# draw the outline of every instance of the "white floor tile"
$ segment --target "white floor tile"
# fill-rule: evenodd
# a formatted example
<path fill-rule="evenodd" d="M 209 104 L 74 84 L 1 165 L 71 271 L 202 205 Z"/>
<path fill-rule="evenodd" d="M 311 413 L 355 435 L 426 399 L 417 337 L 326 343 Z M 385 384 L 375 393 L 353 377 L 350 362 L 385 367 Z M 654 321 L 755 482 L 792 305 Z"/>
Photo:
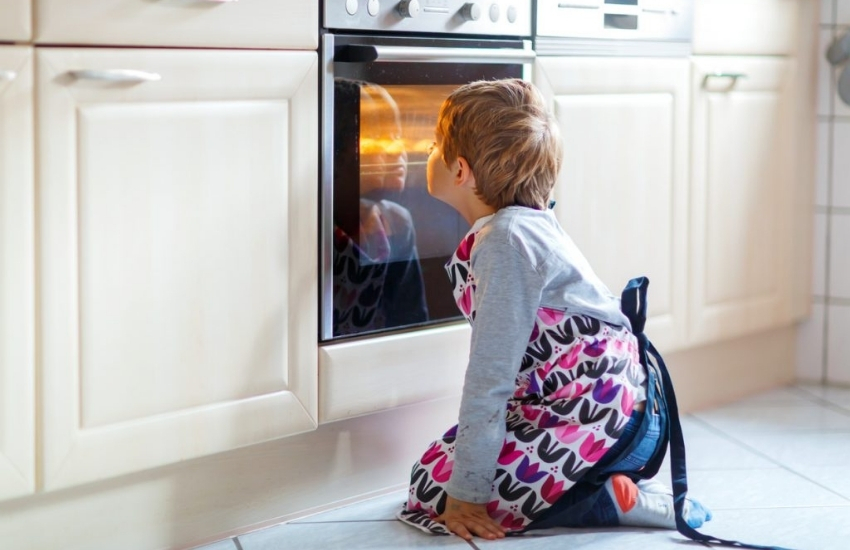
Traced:
<path fill-rule="evenodd" d="M 801 550 L 847 550 L 850 537 L 850 507 L 817 507 L 784 508 L 718 511 L 712 520 L 699 531 L 718 537 L 735 540 L 751 544 L 770 545 Z"/>
<path fill-rule="evenodd" d="M 842 383 L 846 384 L 850 383 L 850 337 L 850 306 L 828 305 L 827 349 L 827 379 L 832 382 Z"/>
<path fill-rule="evenodd" d="M 811 406 L 815 403 L 808 394 L 802 392 L 795 386 L 790 386 L 766 391 L 751 395 L 734 403 L 725 406 L 729 408 L 741 407 L 743 408 L 756 407 L 771 407 L 791 405 Z"/>
<path fill-rule="evenodd" d="M 847 463 L 847 458 L 850 454 L 850 432 L 831 432 L 827 433 L 808 433 L 796 434 L 790 437 L 783 434 L 777 435 L 750 435 L 746 440 L 747 445 L 768 456 L 780 464 L 797 471 L 808 466 L 835 466 Z"/>
<path fill-rule="evenodd" d="M 693 471 L 688 474 L 689 495 L 699 501 L 711 510 L 816 506 L 850 506 L 850 501 L 796 474 L 780 468 L 755 470 Z"/>
<path fill-rule="evenodd" d="M 195 548 L 192 550 L 238 550 L 238 548 L 232 539 L 225 539 L 211 544 Z"/>
<path fill-rule="evenodd" d="M 735 437 L 745 437 L 754 433 L 774 433 L 807 431 L 850 431 L 850 416 L 813 404 L 789 404 L 780 406 L 731 406 L 702 412 L 694 413 L 694 416 L 710 425 Z"/>
<path fill-rule="evenodd" d="M 827 466 L 815 466 L 812 465 L 799 468 L 800 473 L 810 479 L 814 482 L 819 483 L 850 500 L 850 476 L 847 475 L 847 469 L 846 465 Z"/>
<path fill-rule="evenodd" d="M 310 523 L 356 521 L 383 521 L 395 519 L 397 512 L 400 511 L 408 496 L 405 490 L 374 498 L 352 505 L 300 519 L 292 523 Z"/>
<path fill-rule="evenodd" d="M 800 389 L 832 404 L 843 408 L 850 409 L 850 387 L 844 387 L 804 384 L 799 386 Z"/>
<path fill-rule="evenodd" d="M 628 527 L 603 529 L 565 529 L 551 530 L 552 534 L 511 537 L 497 541 L 488 541 L 472 540 L 480 550 L 542 550 L 565 549 L 617 550 L 632 549 L 673 550 L 683 550 L 683 542 L 688 539 L 671 530 L 642 529 Z"/>
<path fill-rule="evenodd" d="M 357 550 L 395 550 L 411 548 L 445 548 L 459 550 L 470 550 L 470 546 L 462 539 L 452 536 L 432 536 L 397 521 L 381 521 L 375 522 L 319 523 L 293 523 L 280 525 L 239 536 L 238 540 L 243 550 L 330 550 L 334 549 Z"/>
<path fill-rule="evenodd" d="M 702 470 L 733 470 L 738 469 L 745 470 L 778 468 L 777 464 L 721 436 L 712 435 L 708 436 L 691 437 L 685 436 L 686 458 L 687 472 Z M 657 478 L 669 486 L 671 485 L 670 474 L 670 456 L 668 452 Z"/>

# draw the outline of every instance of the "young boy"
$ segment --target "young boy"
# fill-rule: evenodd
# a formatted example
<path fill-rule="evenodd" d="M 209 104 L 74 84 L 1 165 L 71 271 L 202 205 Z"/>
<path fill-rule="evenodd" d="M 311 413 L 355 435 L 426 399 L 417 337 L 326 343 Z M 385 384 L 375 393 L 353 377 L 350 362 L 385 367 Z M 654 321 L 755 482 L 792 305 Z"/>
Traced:
<path fill-rule="evenodd" d="M 657 472 L 666 445 L 665 416 L 660 412 L 655 374 L 641 365 L 636 338 L 617 298 L 603 285 L 547 206 L 561 166 L 562 152 L 557 126 L 537 89 L 522 80 L 478 81 L 455 90 L 442 105 L 427 166 L 428 191 L 455 209 L 472 225 L 447 267 L 457 305 L 473 326 L 458 425 L 432 444 L 413 468 L 409 500 L 399 519 L 424 530 L 495 539 L 511 532 L 558 526 L 637 525 L 675 528 L 672 492 L 657 481 L 642 481 Z M 709 511 L 689 499 L 683 516 L 692 528 L 711 518 Z"/>

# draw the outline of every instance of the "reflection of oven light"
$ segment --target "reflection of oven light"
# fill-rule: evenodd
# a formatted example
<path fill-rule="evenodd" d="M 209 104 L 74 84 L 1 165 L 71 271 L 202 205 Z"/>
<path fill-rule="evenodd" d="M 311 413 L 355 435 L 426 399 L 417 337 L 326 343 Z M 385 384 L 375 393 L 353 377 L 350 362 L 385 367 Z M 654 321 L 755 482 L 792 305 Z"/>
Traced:
<path fill-rule="evenodd" d="M 427 153 L 429 148 L 433 142 L 426 139 L 412 140 L 400 139 L 374 138 L 360 137 L 360 155 L 379 154 L 385 153 L 392 154 L 400 154 L 404 152 L 413 153 Z"/>

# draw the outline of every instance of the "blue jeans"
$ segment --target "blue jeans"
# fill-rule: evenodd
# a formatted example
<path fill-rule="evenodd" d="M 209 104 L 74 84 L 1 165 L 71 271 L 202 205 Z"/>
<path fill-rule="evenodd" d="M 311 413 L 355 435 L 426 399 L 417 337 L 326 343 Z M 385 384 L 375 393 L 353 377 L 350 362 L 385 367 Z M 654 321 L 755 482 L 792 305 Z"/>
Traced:
<path fill-rule="evenodd" d="M 626 449 L 628 445 L 638 434 L 641 423 L 646 421 L 646 431 L 636 447 L 625 457 L 618 462 L 602 467 L 601 472 L 605 474 L 622 473 L 632 473 L 640 471 L 650 461 L 657 451 L 661 438 L 663 423 L 661 415 L 651 411 L 635 411 L 624 429 L 623 435 L 605 455 L 617 457 Z"/>

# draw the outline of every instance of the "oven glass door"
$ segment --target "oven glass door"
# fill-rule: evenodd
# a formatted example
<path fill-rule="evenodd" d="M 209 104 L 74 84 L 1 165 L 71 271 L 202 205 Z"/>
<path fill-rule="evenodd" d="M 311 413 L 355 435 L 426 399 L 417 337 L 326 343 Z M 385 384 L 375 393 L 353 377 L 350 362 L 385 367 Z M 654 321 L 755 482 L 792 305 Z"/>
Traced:
<path fill-rule="evenodd" d="M 533 55 L 522 40 L 450 40 L 326 35 L 324 39 L 323 115 L 322 238 L 322 340 L 388 332 L 461 319 L 444 266 L 470 227 L 452 208 L 430 196 L 427 190 L 426 163 L 440 105 L 452 90 L 462 84 L 480 79 L 525 78 Z"/>

